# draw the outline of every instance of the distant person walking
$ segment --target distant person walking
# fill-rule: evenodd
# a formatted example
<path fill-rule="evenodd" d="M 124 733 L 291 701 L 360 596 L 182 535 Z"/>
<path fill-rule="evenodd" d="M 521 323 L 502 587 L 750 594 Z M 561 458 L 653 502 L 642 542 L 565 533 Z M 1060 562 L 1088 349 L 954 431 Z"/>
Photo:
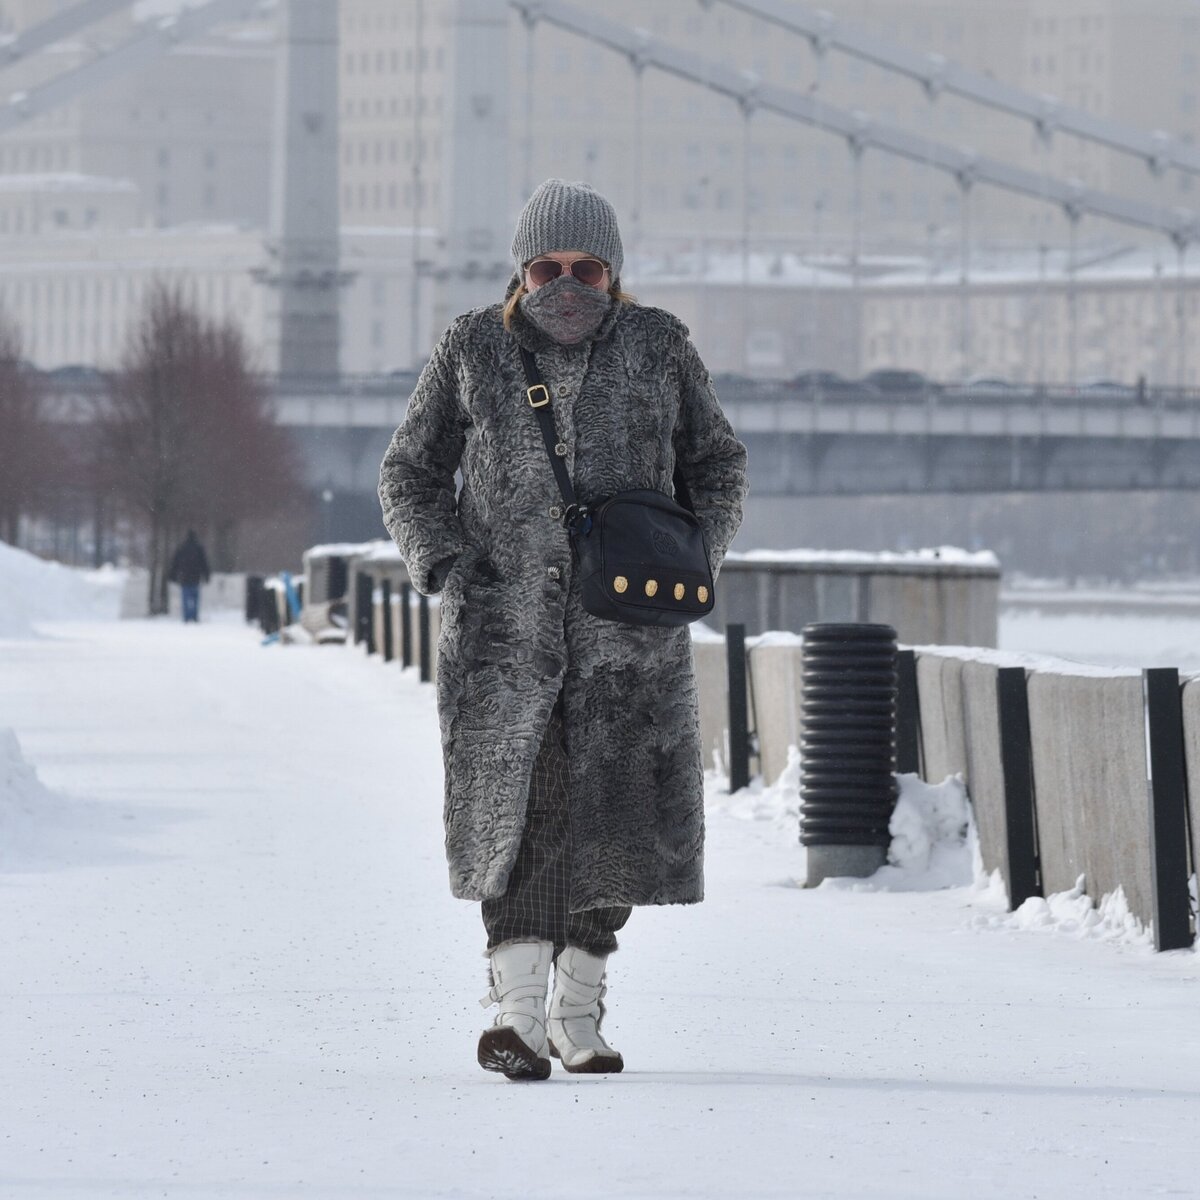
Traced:
<path fill-rule="evenodd" d="M 210 569 L 205 551 L 194 530 L 188 530 L 186 537 L 174 553 L 168 573 L 168 581 L 180 584 L 181 590 L 183 622 L 199 622 L 199 606 L 200 584 L 210 580 Z"/>
<path fill-rule="evenodd" d="M 588 506 L 627 488 L 670 494 L 677 467 L 715 575 L 741 520 L 747 454 L 720 408 L 707 371 L 682 321 L 662 309 L 639 305 L 621 289 L 622 246 L 614 209 L 592 187 L 551 178 L 535 191 L 520 217 L 512 248 L 515 269 L 503 300 L 455 318 L 436 346 L 382 462 L 380 490 L 384 518 L 420 594 L 442 593 L 437 685 L 444 760 L 446 842 L 453 895 L 482 904 L 497 1021 L 478 1041 L 479 1065 L 514 1079 L 545 1079 L 555 1054 L 569 1073 L 620 1072 L 624 1059 L 600 1034 L 607 960 L 634 905 L 695 904 L 703 897 L 703 770 L 691 633 L 685 625 L 653 626 L 600 618 L 584 608 L 581 581 L 564 522 L 577 520 L 556 477 L 563 468 Z M 688 590 L 668 576 L 662 595 L 680 603 Z M 615 592 L 643 592 L 619 575 Z M 679 550 L 670 535 L 661 534 L 662 554 Z M 553 428 L 539 429 L 538 408 L 552 417 Z M 525 351 L 545 383 L 531 382 Z M 648 580 L 643 595 L 656 596 L 659 582 Z"/>

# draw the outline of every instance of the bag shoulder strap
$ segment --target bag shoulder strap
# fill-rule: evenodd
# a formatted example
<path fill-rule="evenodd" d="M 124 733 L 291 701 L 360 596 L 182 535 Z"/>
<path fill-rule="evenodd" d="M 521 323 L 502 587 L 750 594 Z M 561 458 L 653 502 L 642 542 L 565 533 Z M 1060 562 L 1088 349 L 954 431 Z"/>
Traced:
<path fill-rule="evenodd" d="M 575 492 L 563 457 L 557 453 L 558 436 L 554 423 L 549 389 L 545 383 L 532 352 L 523 346 L 518 345 L 527 383 L 526 397 L 538 420 L 551 464 L 561 493 L 568 510 L 572 510 L 577 503 Z M 683 475 L 677 462 L 674 470 L 673 483 L 676 499 L 685 509 L 695 512 Z"/>
<path fill-rule="evenodd" d="M 532 352 L 520 345 L 520 353 L 527 381 L 526 397 L 538 420 L 551 464 L 564 501 L 569 511 L 577 502 L 573 486 L 563 457 L 557 453 L 558 436 L 554 423 L 549 390 L 544 381 Z"/>

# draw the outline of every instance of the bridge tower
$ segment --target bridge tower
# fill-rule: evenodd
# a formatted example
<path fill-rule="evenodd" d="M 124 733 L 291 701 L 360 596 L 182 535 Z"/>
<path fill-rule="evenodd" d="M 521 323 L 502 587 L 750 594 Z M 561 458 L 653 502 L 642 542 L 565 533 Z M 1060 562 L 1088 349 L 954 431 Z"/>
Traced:
<path fill-rule="evenodd" d="M 338 104 L 339 0 L 285 0 L 281 11 L 283 52 L 278 67 L 271 220 L 267 247 L 270 263 L 256 277 L 271 289 L 274 299 L 268 324 L 269 366 L 288 378 L 335 378 L 339 375 L 340 325 L 340 290 L 349 277 L 340 270 Z"/>
<path fill-rule="evenodd" d="M 510 7 L 504 0 L 450 0 L 446 13 L 449 55 L 446 120 L 444 124 L 442 205 L 443 261 L 446 274 L 442 298 L 445 310 L 435 313 L 435 327 L 441 329 L 456 314 L 500 299 L 513 267 L 508 254 L 517 211 L 509 192 L 507 63 Z"/>

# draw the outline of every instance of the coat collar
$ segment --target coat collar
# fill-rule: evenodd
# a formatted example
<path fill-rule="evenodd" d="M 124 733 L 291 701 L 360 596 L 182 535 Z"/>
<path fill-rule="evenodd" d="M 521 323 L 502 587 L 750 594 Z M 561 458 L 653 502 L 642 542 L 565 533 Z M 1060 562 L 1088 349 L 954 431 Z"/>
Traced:
<path fill-rule="evenodd" d="M 511 318 L 511 332 L 519 344 L 534 353 L 556 347 L 572 350 L 589 346 L 589 342 L 585 341 L 577 346 L 563 347 L 530 322 L 518 305 Z M 622 304 L 614 297 L 596 333 L 589 341 L 595 343 L 608 338 L 619 317 Z M 505 303 L 520 285 L 520 276 L 514 273 L 506 287 Z"/>

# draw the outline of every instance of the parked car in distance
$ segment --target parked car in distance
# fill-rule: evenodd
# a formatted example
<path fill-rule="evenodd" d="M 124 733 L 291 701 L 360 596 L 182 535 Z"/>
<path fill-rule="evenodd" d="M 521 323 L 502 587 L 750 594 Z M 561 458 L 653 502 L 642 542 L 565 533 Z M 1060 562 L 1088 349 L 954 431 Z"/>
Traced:
<path fill-rule="evenodd" d="M 1079 397 L 1087 401 L 1122 403 L 1131 403 L 1137 401 L 1137 390 L 1134 386 L 1105 379 L 1091 379 L 1081 383 L 1078 389 Z"/>
<path fill-rule="evenodd" d="M 973 376 L 962 382 L 945 386 L 944 393 L 948 398 L 961 399 L 1002 399 L 1011 397 L 1016 393 L 1032 390 L 1024 386 L 1011 383 L 999 377 L 978 375 Z"/>
<path fill-rule="evenodd" d="M 919 371 L 893 368 L 885 368 L 872 371 L 863 377 L 863 382 L 874 387 L 886 396 L 893 397 L 909 397 L 941 394 L 943 386 L 928 379 Z"/>
<path fill-rule="evenodd" d="M 790 390 L 798 392 L 806 399 L 819 399 L 826 396 L 846 399 L 855 397 L 862 398 L 879 398 L 880 390 L 869 383 L 851 381 L 833 371 L 819 370 L 810 370 L 799 373 L 790 380 L 788 386 Z"/>
<path fill-rule="evenodd" d="M 713 372 L 712 377 L 714 385 L 722 385 L 736 387 L 751 387 L 764 382 L 749 376 L 733 372 Z"/>
<path fill-rule="evenodd" d="M 711 377 L 713 386 L 719 398 L 723 401 L 732 401 L 761 399 L 773 386 L 777 386 L 775 381 L 759 379 L 735 372 L 714 372 Z"/>

